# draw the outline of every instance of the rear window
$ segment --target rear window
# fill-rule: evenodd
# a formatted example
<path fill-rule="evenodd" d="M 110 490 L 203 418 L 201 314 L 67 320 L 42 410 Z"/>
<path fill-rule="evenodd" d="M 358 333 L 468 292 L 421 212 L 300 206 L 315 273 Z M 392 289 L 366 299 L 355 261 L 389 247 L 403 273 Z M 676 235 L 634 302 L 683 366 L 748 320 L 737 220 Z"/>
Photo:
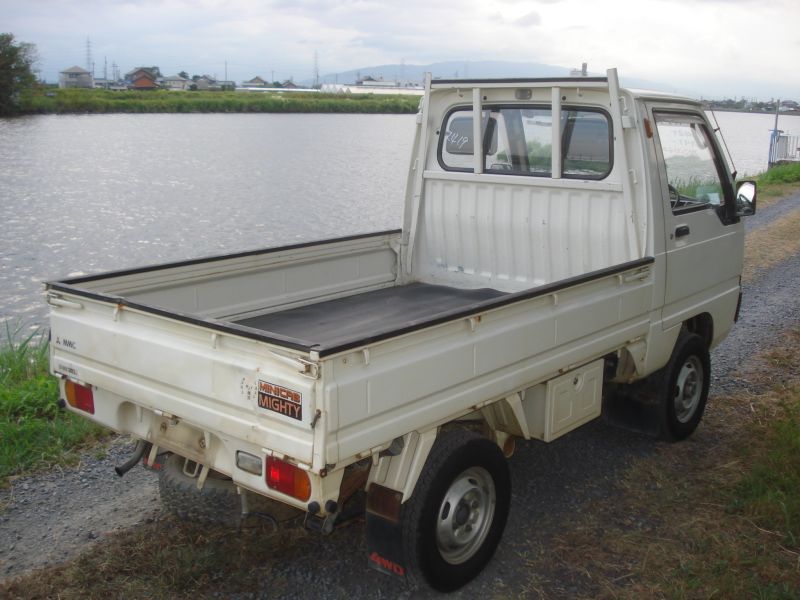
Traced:
<path fill-rule="evenodd" d="M 483 172 L 548 177 L 552 176 L 552 138 L 553 118 L 551 109 L 543 107 L 488 107 L 481 112 Z M 561 135 L 561 177 L 581 179 L 604 179 L 612 169 L 612 141 L 609 117 L 604 111 L 594 110 L 563 108 L 557 122 Z M 473 168 L 473 113 L 470 106 L 451 111 L 446 118 L 440 143 L 439 160 L 443 169 L 471 172 Z"/>

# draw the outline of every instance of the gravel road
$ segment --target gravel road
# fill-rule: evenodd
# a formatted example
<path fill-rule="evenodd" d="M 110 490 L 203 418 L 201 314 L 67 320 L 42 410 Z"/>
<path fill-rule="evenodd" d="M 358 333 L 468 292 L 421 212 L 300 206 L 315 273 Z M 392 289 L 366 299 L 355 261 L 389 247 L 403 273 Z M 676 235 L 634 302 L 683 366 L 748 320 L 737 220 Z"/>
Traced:
<path fill-rule="evenodd" d="M 504 539 L 488 568 L 476 580 L 451 597 L 462 598 L 532 595 L 568 597 L 587 593 L 586 582 L 554 566 L 549 572 L 530 573 L 525 567 L 527 558 L 544 556 L 553 551 L 552 541 L 574 514 L 591 509 L 593 501 L 618 493 L 614 485 L 632 458 L 652 452 L 657 443 L 648 437 L 616 429 L 598 420 L 551 444 L 532 441 L 519 443 L 511 463 L 513 494 L 511 512 Z M 102 458 L 88 452 L 78 467 L 15 480 L 10 489 L 0 491 L 0 506 L 8 504 L 0 514 L 0 579 L 76 556 L 82 549 L 109 534 L 163 516 L 159 506 L 155 475 L 138 467 L 120 479 L 113 473 L 113 465 L 123 462 L 133 445 L 124 439 L 113 443 Z M 428 592 L 408 590 L 395 581 L 366 568 L 363 525 L 357 522 L 325 538 L 309 532 L 298 540 L 314 563 L 271 565 L 271 576 L 282 579 L 281 592 L 264 580 L 261 593 L 241 598 L 311 598 L 330 597 L 367 598 L 427 598 Z M 736 378 L 735 371 L 800 317 L 800 255 L 796 255 L 746 285 L 741 318 L 728 339 L 714 351 L 712 395 L 749 386 L 747 381 Z M 800 207 L 800 193 L 760 211 L 748 221 L 748 230 L 760 227 Z M 707 410 L 714 410 L 713 397 Z"/>

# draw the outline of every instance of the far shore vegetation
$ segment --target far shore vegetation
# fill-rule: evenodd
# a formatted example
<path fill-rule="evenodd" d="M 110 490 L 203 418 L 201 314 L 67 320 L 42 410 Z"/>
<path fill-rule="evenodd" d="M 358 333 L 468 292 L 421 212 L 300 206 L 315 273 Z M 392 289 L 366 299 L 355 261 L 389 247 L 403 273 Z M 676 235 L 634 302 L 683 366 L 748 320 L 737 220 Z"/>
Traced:
<path fill-rule="evenodd" d="M 37 53 L 34 45 L 16 41 L 12 33 L 0 33 L 0 116 L 19 114 L 23 110 L 22 106 L 36 86 L 36 78 L 33 72 L 33 66 L 37 59 Z"/>
<path fill-rule="evenodd" d="M 21 110 L 28 114 L 142 113 L 351 113 L 412 114 L 417 112 L 420 97 L 405 95 L 339 94 L 305 92 L 244 92 L 222 91 L 114 91 L 102 89 L 65 89 L 43 88 L 27 96 Z"/>

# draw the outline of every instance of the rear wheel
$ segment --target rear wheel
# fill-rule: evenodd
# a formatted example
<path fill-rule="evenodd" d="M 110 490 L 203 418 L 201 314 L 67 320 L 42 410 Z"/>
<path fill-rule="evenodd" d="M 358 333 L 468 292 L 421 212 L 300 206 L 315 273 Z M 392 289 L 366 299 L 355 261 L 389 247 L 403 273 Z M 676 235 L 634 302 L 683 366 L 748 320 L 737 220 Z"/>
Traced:
<path fill-rule="evenodd" d="M 507 462 L 496 444 L 471 432 L 454 431 L 443 433 L 437 440 L 432 449 L 412 497 L 403 508 L 403 533 L 405 558 L 412 578 L 421 578 L 433 588 L 440 591 L 452 591 L 462 586 L 476 576 L 491 559 L 502 536 L 510 507 L 510 477 Z"/>

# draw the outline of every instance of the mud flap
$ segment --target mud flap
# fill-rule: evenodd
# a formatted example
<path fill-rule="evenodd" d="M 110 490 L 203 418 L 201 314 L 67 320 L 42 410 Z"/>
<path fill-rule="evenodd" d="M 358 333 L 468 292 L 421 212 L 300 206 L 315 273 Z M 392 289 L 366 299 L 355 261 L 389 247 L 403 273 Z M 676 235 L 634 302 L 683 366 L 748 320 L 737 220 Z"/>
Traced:
<path fill-rule="evenodd" d="M 406 575 L 406 565 L 404 565 L 402 530 L 402 525 L 400 519 L 401 493 L 376 484 L 371 484 L 367 499 L 367 508 L 365 517 L 367 550 L 369 567 L 386 574 L 405 579 Z"/>
<path fill-rule="evenodd" d="M 609 425 L 630 431 L 656 437 L 659 433 L 660 414 L 658 405 L 652 402 L 642 402 L 622 394 L 607 398 L 604 398 L 603 407 L 603 419 Z"/>

